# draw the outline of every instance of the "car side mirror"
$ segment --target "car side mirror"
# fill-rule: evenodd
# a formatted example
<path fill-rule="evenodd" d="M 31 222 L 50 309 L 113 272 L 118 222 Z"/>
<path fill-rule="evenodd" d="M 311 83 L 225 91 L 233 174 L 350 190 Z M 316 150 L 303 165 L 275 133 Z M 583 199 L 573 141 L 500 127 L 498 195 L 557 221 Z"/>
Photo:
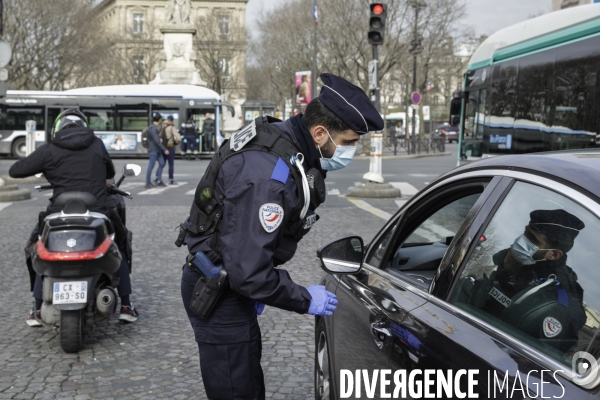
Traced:
<path fill-rule="evenodd" d="M 336 274 L 353 274 L 359 272 L 362 266 L 364 254 L 364 244 L 362 238 L 358 236 L 349 236 L 332 241 L 317 250 L 317 256 L 320 260 L 322 269 L 329 273 Z"/>
<path fill-rule="evenodd" d="M 123 168 L 123 175 L 126 176 L 138 176 L 141 172 L 141 166 L 140 166 L 136 164 L 126 164 Z"/>

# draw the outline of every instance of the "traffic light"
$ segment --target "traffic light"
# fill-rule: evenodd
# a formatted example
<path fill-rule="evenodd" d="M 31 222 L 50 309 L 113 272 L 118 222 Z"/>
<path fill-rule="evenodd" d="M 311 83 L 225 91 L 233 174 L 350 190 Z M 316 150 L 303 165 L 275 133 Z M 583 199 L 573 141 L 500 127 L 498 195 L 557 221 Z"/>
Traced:
<path fill-rule="evenodd" d="M 381 3 L 370 3 L 370 16 L 368 38 L 369 44 L 376 45 L 382 45 L 384 40 L 385 26 L 387 11 L 387 4 Z"/>

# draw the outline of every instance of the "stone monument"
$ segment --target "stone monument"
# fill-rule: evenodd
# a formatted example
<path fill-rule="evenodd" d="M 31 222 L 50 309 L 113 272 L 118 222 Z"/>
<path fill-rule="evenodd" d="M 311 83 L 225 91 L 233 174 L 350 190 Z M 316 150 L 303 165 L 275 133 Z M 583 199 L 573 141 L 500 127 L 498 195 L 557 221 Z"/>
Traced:
<path fill-rule="evenodd" d="M 163 52 L 160 58 L 160 66 L 154 79 L 149 84 L 189 84 L 202 86 L 206 86 L 206 82 L 201 80 L 199 70 L 195 67 L 196 58 L 196 54 L 193 48 L 193 37 L 196 33 L 195 27 L 190 23 L 191 5 L 191 0 L 170 0 L 170 3 L 166 6 L 167 10 L 166 16 L 166 25 L 160 29 L 163 34 L 164 44 Z"/>

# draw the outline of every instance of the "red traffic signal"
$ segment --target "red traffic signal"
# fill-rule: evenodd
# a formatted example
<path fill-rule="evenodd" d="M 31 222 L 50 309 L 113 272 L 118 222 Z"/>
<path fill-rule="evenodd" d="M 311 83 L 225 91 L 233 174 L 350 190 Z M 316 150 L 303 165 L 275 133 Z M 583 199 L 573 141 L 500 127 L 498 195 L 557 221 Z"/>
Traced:
<path fill-rule="evenodd" d="M 368 37 L 369 44 L 374 45 L 382 45 L 384 40 L 385 28 L 386 17 L 387 11 L 387 4 L 383 3 L 370 3 L 370 15 Z"/>
<path fill-rule="evenodd" d="M 382 4 L 378 3 L 375 3 L 371 5 L 372 9 L 372 13 L 378 15 L 382 14 L 384 11 L 384 7 Z"/>

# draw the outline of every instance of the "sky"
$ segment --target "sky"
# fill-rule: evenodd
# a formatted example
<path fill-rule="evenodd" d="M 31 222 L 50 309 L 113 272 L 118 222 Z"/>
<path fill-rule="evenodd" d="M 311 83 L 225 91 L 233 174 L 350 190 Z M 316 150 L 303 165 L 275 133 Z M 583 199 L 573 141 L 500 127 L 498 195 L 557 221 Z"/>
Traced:
<path fill-rule="evenodd" d="M 500 29 L 525 20 L 534 15 L 539 15 L 543 13 L 550 12 L 552 7 L 552 0 L 466 0 L 467 16 L 461 21 L 456 22 L 462 24 L 468 23 L 472 26 L 477 37 L 482 34 L 490 35 Z M 255 30 L 256 22 L 267 11 L 272 9 L 279 4 L 283 4 L 288 0 L 249 0 L 246 10 L 247 24 L 248 29 L 252 34 Z M 425 0 L 429 2 L 433 2 L 436 0 Z"/>

